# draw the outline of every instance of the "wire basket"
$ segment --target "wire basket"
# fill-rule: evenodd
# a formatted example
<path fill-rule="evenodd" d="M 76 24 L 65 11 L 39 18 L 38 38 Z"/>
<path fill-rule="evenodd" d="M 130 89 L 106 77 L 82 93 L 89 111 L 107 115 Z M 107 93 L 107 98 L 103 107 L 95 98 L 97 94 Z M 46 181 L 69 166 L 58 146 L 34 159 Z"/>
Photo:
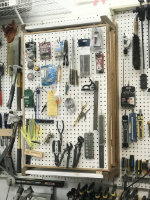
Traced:
<path fill-rule="evenodd" d="M 42 1 L 40 0 L 8 0 L 10 1 L 2 0 L 2 2 L 0 2 L 0 16 L 3 17 L 16 16 L 16 13 L 14 8 L 17 8 L 18 11 L 21 15 L 26 16 L 26 14 L 29 16 L 40 16 L 45 15 L 45 16 L 49 15 L 53 15 L 70 13 L 70 11 L 62 6 L 59 2 L 58 0 L 46 0 Z"/>
<path fill-rule="evenodd" d="M 4 8 L 9 7 L 9 1 L 4 1 L 0 2 L 0 9 Z"/>

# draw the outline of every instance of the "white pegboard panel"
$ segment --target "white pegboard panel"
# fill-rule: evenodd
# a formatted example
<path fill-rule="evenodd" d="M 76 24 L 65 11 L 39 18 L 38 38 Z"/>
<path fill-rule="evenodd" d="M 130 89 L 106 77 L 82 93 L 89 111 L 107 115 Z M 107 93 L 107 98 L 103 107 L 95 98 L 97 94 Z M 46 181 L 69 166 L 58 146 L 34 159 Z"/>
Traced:
<path fill-rule="evenodd" d="M 124 46 L 123 45 L 123 37 L 124 33 L 132 40 L 134 30 L 133 26 L 134 18 L 137 15 L 131 12 L 123 12 L 125 13 L 120 13 L 116 15 L 116 20 L 118 24 L 118 32 L 119 64 L 119 86 L 120 96 L 121 94 L 121 89 L 123 85 L 123 59 L 124 61 L 124 79 L 125 85 L 128 85 L 128 82 L 131 86 L 135 86 L 136 90 L 136 106 L 134 110 L 137 113 L 139 113 L 139 109 L 142 109 L 142 111 L 144 118 L 144 138 L 140 140 L 138 139 L 137 143 L 132 143 L 129 148 L 125 149 L 121 148 L 120 157 L 123 158 L 121 157 L 129 158 L 131 154 L 135 156 L 135 160 L 139 159 L 145 160 L 149 160 L 150 158 L 150 149 L 149 144 L 150 140 L 149 136 L 148 131 L 147 121 L 149 121 L 150 111 L 149 113 L 150 103 L 149 105 L 150 99 L 150 94 L 146 91 L 142 91 L 140 88 L 140 76 L 143 72 L 141 67 L 141 70 L 135 70 L 132 65 L 132 47 L 130 48 L 128 56 L 124 56 L 123 51 Z M 150 78 L 150 72 L 148 62 L 148 36 L 147 21 L 145 21 L 144 24 L 144 42 L 145 58 L 144 56 L 145 62 L 145 72 Z M 125 114 L 125 109 L 122 109 L 120 103 L 120 133 L 122 137 L 122 116 Z M 150 189 L 150 188 L 149 184 L 146 184 L 142 183 L 137 185 L 141 188 L 145 188 Z M 138 33 L 140 38 L 140 42 L 142 41 L 141 38 L 141 24 L 139 21 L 139 29 Z M 120 178 L 116 181 L 120 185 L 122 185 L 122 181 Z M 128 115 L 132 110 L 127 109 L 126 112 Z M 120 139 L 120 146 L 122 146 L 122 138 L 121 136 Z M 150 84 L 148 80 L 148 82 L 148 87 Z"/>
<path fill-rule="evenodd" d="M 2 42 L 2 47 L 0 49 L 0 62 L 4 63 L 5 68 L 4 69 L 4 75 L 3 75 L 1 80 L 2 88 L 2 106 L 0 108 L 0 112 L 2 115 L 2 119 L 3 123 L 2 128 L 4 128 L 4 113 L 9 113 L 9 110 L 6 105 L 8 101 L 9 97 L 10 90 L 11 86 L 11 81 L 10 77 L 7 73 L 7 41 L 2 30 L 2 28 L 0 25 L 0 38 Z M 12 155 L 12 159 L 13 157 L 15 168 L 16 166 L 16 161 L 15 163 L 17 156 L 17 136 L 16 139 L 13 150 Z M 16 90 L 15 92 L 14 99 L 12 105 L 12 110 L 15 111 L 16 111 L 17 107 L 16 100 Z M 3 145 L 2 147 L 0 142 L 0 153 L 2 153 L 6 146 L 4 142 L 4 147 Z M 18 113 L 20 116 L 21 114 L 21 112 L 15 112 Z M 2 139 L 0 136 L 0 140 Z M 5 142 L 5 139 L 4 140 Z M 9 143 L 9 140 L 8 141 Z"/>
<path fill-rule="evenodd" d="M 72 142 L 74 146 L 77 142 L 77 136 L 84 136 L 84 133 L 91 131 L 93 132 L 93 112 L 94 92 L 81 92 L 81 87 L 86 84 L 89 84 L 89 78 L 79 78 L 79 86 L 77 87 L 70 86 L 69 93 L 68 95 L 65 95 L 65 85 L 68 80 L 69 76 L 69 71 L 70 67 L 62 67 L 62 74 L 60 90 L 62 101 L 59 106 L 58 113 L 58 117 L 52 118 L 54 117 L 49 118 L 46 113 L 46 111 L 39 117 L 42 119 L 54 119 L 55 122 L 54 125 L 42 125 L 43 133 L 41 141 L 42 145 L 38 146 L 36 149 L 45 153 L 44 159 L 32 158 L 31 165 L 50 166 L 55 166 L 54 161 L 54 156 L 52 153 L 52 142 L 48 145 L 43 145 L 44 139 L 50 130 L 54 135 L 54 140 L 59 140 L 59 136 L 58 132 L 56 128 L 56 121 L 64 120 L 65 126 L 63 137 L 63 142 L 62 151 L 66 146 L 66 142 Z M 77 41 L 82 38 L 91 38 L 92 34 L 92 28 L 86 28 L 84 29 L 77 29 L 65 31 L 53 32 L 30 34 L 24 34 L 24 43 L 31 41 L 31 40 L 36 41 L 37 53 L 37 58 L 36 65 L 41 66 L 47 64 L 62 64 L 62 59 L 60 62 L 55 59 L 54 48 L 55 43 L 58 39 L 63 40 L 67 39 L 69 48 L 69 60 L 71 64 L 71 58 L 72 36 L 75 40 L 76 64 L 79 72 L 79 51 Z M 99 80 L 99 99 L 98 114 L 103 113 L 105 117 L 105 148 L 105 164 L 104 168 L 108 170 L 107 141 L 107 82 L 106 45 L 106 27 L 101 27 L 103 34 L 103 38 L 104 42 L 103 47 L 103 51 L 105 59 L 105 74 L 96 74 L 95 58 L 95 54 L 91 52 L 91 79 L 94 81 Z M 97 169 L 99 168 L 98 139 L 98 134 L 96 131 L 94 134 L 95 148 L 95 152 L 94 159 L 90 160 L 84 158 L 84 147 L 82 150 L 80 161 L 77 168 L 85 168 Z M 51 42 L 52 59 L 49 61 L 41 61 L 39 55 L 39 43 L 46 40 Z M 34 91 L 41 83 L 40 76 L 40 72 L 34 72 L 35 78 L 33 81 L 28 81 L 27 76 L 28 73 L 32 71 L 27 68 L 27 61 L 25 58 L 25 90 L 29 87 Z M 81 110 L 82 105 L 84 105 L 86 101 L 88 103 L 87 110 L 91 105 L 91 108 L 87 115 L 87 119 L 79 122 L 76 127 L 73 127 L 73 124 Z M 72 115 L 68 114 L 64 106 L 64 102 L 67 97 L 71 97 L 75 100 L 76 108 L 76 112 Z M 25 108 L 25 119 L 31 118 L 35 115 L 33 109 Z M 47 98 L 44 91 L 41 91 L 41 102 L 40 110 L 46 104 Z M 43 87 L 47 90 L 56 90 L 56 85 L 53 85 L 49 87 Z M 66 159 L 64 158 L 61 166 L 65 167 Z M 71 151 L 70 167 L 72 164 L 73 155 Z"/>

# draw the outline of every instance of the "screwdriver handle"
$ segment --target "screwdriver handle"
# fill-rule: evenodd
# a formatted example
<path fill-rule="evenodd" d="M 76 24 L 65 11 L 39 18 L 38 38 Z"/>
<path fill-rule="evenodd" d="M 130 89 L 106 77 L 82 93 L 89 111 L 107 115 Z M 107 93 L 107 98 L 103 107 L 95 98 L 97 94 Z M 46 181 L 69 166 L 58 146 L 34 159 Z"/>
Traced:
<path fill-rule="evenodd" d="M 150 129 L 150 121 L 147 122 L 147 123 Z"/>
<path fill-rule="evenodd" d="M 2 91 L 0 89 L 0 106 L 2 106 Z"/>

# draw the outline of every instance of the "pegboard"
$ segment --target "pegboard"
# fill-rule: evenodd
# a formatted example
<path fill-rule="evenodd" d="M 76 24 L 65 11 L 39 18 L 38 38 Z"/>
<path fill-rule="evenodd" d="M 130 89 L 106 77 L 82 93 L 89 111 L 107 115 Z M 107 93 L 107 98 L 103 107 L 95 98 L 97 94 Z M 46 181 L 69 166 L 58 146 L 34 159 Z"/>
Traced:
<path fill-rule="evenodd" d="M 121 148 L 120 157 L 123 158 L 121 157 L 129 158 L 131 154 L 135 156 L 135 160 L 139 159 L 145 160 L 149 160 L 150 158 L 150 149 L 149 144 L 150 140 L 148 132 L 148 128 L 147 121 L 149 121 L 150 111 L 150 95 L 147 91 L 147 90 L 142 91 L 140 88 L 140 76 L 143 72 L 141 67 L 141 70 L 136 70 L 133 68 L 132 61 L 132 44 L 129 50 L 129 54 L 126 56 L 124 56 L 123 51 L 124 47 L 123 43 L 123 39 L 124 33 L 132 40 L 134 30 L 134 26 L 133 24 L 136 14 L 135 14 L 131 12 L 123 12 L 116 14 L 116 21 L 118 24 L 118 35 L 119 63 L 119 86 L 120 96 L 121 94 L 121 89 L 123 85 L 123 59 L 124 61 L 124 84 L 128 86 L 128 82 L 131 86 L 135 86 L 136 92 L 136 106 L 134 109 L 134 113 L 139 113 L 139 109 L 142 109 L 142 111 L 144 118 L 144 138 L 140 140 L 140 139 L 135 143 L 131 143 L 129 148 L 125 149 Z M 148 59 L 148 31 L 147 20 L 145 20 L 144 23 L 144 38 L 145 68 L 144 73 L 146 73 L 148 77 L 149 77 L 150 77 L 150 73 Z M 120 133 L 122 137 L 122 116 L 125 114 L 125 109 L 121 109 L 121 102 L 120 105 Z M 150 189 L 150 188 L 149 184 L 145 184 L 143 183 L 139 184 L 138 182 L 137 186 L 141 188 Z M 138 28 L 138 34 L 140 38 L 140 44 L 142 40 L 141 37 L 141 24 L 139 21 Z M 117 181 L 118 185 L 122 185 L 122 180 L 119 178 Z M 126 113 L 127 115 L 133 111 L 130 109 L 126 109 Z M 120 146 L 122 146 L 122 138 L 121 136 L 120 139 Z M 148 79 L 148 88 L 150 85 L 149 78 Z M 121 175 L 120 178 L 122 176 L 122 172 L 121 171 Z M 142 64 L 142 59 L 141 62 Z"/>
<path fill-rule="evenodd" d="M 4 113 L 9 113 L 9 110 L 6 105 L 8 101 L 9 97 L 10 90 L 11 86 L 11 79 L 9 75 L 7 73 L 7 41 L 2 30 L 2 28 L 0 25 L 0 38 L 2 42 L 2 46 L 0 48 L 0 62 L 4 63 L 4 74 L 1 79 L 2 93 L 2 106 L 0 108 L 0 112 L 2 115 L 2 128 L 6 128 L 4 126 Z M 17 111 L 16 95 L 17 91 L 15 91 L 14 99 L 12 105 L 12 110 L 16 112 L 16 114 L 21 115 L 21 112 L 17 112 L 16 109 Z M 12 153 L 12 156 L 13 160 L 16 160 L 17 156 L 17 136 L 16 139 Z M 5 143 L 5 139 L 4 140 L 4 146 L 1 146 L 1 142 L 0 145 L 0 153 L 2 153 L 6 146 Z M 10 141 L 8 137 L 8 145 Z M 14 162 L 15 167 L 16 166 L 16 162 Z M 2 137 L 0 137 L 0 141 L 2 138 Z"/>
<path fill-rule="evenodd" d="M 41 124 L 43 131 L 41 140 L 41 144 L 34 149 L 39 151 L 44 152 L 45 156 L 41 159 L 37 158 L 32 158 L 31 165 L 37 166 L 50 167 L 55 167 L 54 158 L 52 151 L 52 140 L 49 145 L 44 145 L 44 139 L 50 131 L 54 134 L 54 140 L 59 140 L 59 134 L 56 128 L 56 121 L 64 120 L 65 126 L 63 135 L 63 139 L 62 150 L 66 147 L 66 142 L 71 142 L 74 146 L 77 142 L 78 135 L 84 137 L 84 133 L 89 132 L 93 132 L 94 92 L 85 92 L 81 91 L 81 87 L 86 84 L 89 84 L 89 77 L 84 78 L 82 77 L 79 78 L 79 86 L 70 86 L 69 90 L 68 95 L 65 95 L 65 85 L 69 78 L 69 74 L 70 66 L 68 67 L 63 66 L 62 61 L 55 58 L 54 46 L 56 41 L 60 39 L 61 41 L 68 40 L 69 54 L 69 61 L 71 64 L 72 36 L 75 40 L 76 68 L 78 69 L 78 73 L 80 74 L 79 67 L 79 50 L 77 40 L 83 38 L 92 38 L 92 28 L 84 28 L 82 29 L 66 30 L 50 32 L 42 32 L 29 34 L 24 34 L 24 44 L 32 40 L 36 42 L 37 56 L 35 65 L 42 66 L 48 64 L 54 64 L 62 66 L 62 74 L 60 88 L 61 99 L 62 99 L 61 103 L 58 107 L 58 117 L 48 117 L 45 110 L 43 114 L 39 115 L 39 119 L 54 119 L 54 125 L 46 124 Z M 91 73 L 90 78 L 94 81 L 99 81 L 99 97 L 98 114 L 104 113 L 103 114 L 105 118 L 104 130 L 105 140 L 105 145 L 104 149 L 105 153 L 105 162 L 104 169 L 108 169 L 108 155 L 107 132 L 107 59 L 106 50 L 107 52 L 106 43 L 106 26 L 101 27 L 103 38 L 103 47 L 102 51 L 104 54 L 104 64 L 105 72 L 102 74 L 96 74 L 96 70 L 95 53 L 91 53 Z M 98 132 L 94 131 L 94 159 L 90 160 L 84 158 L 84 147 L 82 148 L 80 160 L 77 168 L 84 169 L 99 169 L 99 155 L 98 136 Z M 31 82 L 27 78 L 27 74 L 32 71 L 27 66 L 27 60 L 25 56 L 24 63 L 24 78 L 25 82 L 24 85 L 25 89 L 29 88 L 34 91 L 37 87 L 41 86 L 41 81 L 40 72 L 33 71 L 35 78 Z M 47 61 L 41 61 L 39 53 L 39 43 L 44 41 L 51 42 L 51 52 L 52 56 L 51 60 Z M 87 108 L 92 107 L 88 113 L 85 122 L 83 119 L 73 128 L 73 124 L 81 110 L 81 108 L 87 101 Z M 67 111 L 64 105 L 64 100 L 69 97 L 74 99 L 76 107 L 76 110 L 74 114 L 70 115 Z M 40 101 L 40 111 L 47 101 L 47 96 L 44 91 L 41 90 Z M 34 110 L 30 108 L 25 108 L 25 119 L 31 118 L 35 116 Z M 52 90 L 56 90 L 56 84 L 48 87 L 43 87 L 47 91 Z M 73 156 L 73 152 L 72 150 L 69 166 L 70 167 L 72 166 Z M 66 167 L 66 156 L 62 162 L 61 167 Z"/>

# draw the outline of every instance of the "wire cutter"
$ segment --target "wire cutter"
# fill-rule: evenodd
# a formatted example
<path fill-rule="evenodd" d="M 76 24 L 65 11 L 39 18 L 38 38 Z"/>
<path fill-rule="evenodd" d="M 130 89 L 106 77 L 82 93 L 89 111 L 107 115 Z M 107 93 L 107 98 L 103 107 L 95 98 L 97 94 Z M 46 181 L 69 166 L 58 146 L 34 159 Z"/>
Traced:
<path fill-rule="evenodd" d="M 62 119 L 62 129 L 59 129 L 59 124 L 58 120 L 56 126 L 58 131 L 60 135 L 60 143 L 62 146 L 62 135 L 64 131 L 64 121 Z"/>

